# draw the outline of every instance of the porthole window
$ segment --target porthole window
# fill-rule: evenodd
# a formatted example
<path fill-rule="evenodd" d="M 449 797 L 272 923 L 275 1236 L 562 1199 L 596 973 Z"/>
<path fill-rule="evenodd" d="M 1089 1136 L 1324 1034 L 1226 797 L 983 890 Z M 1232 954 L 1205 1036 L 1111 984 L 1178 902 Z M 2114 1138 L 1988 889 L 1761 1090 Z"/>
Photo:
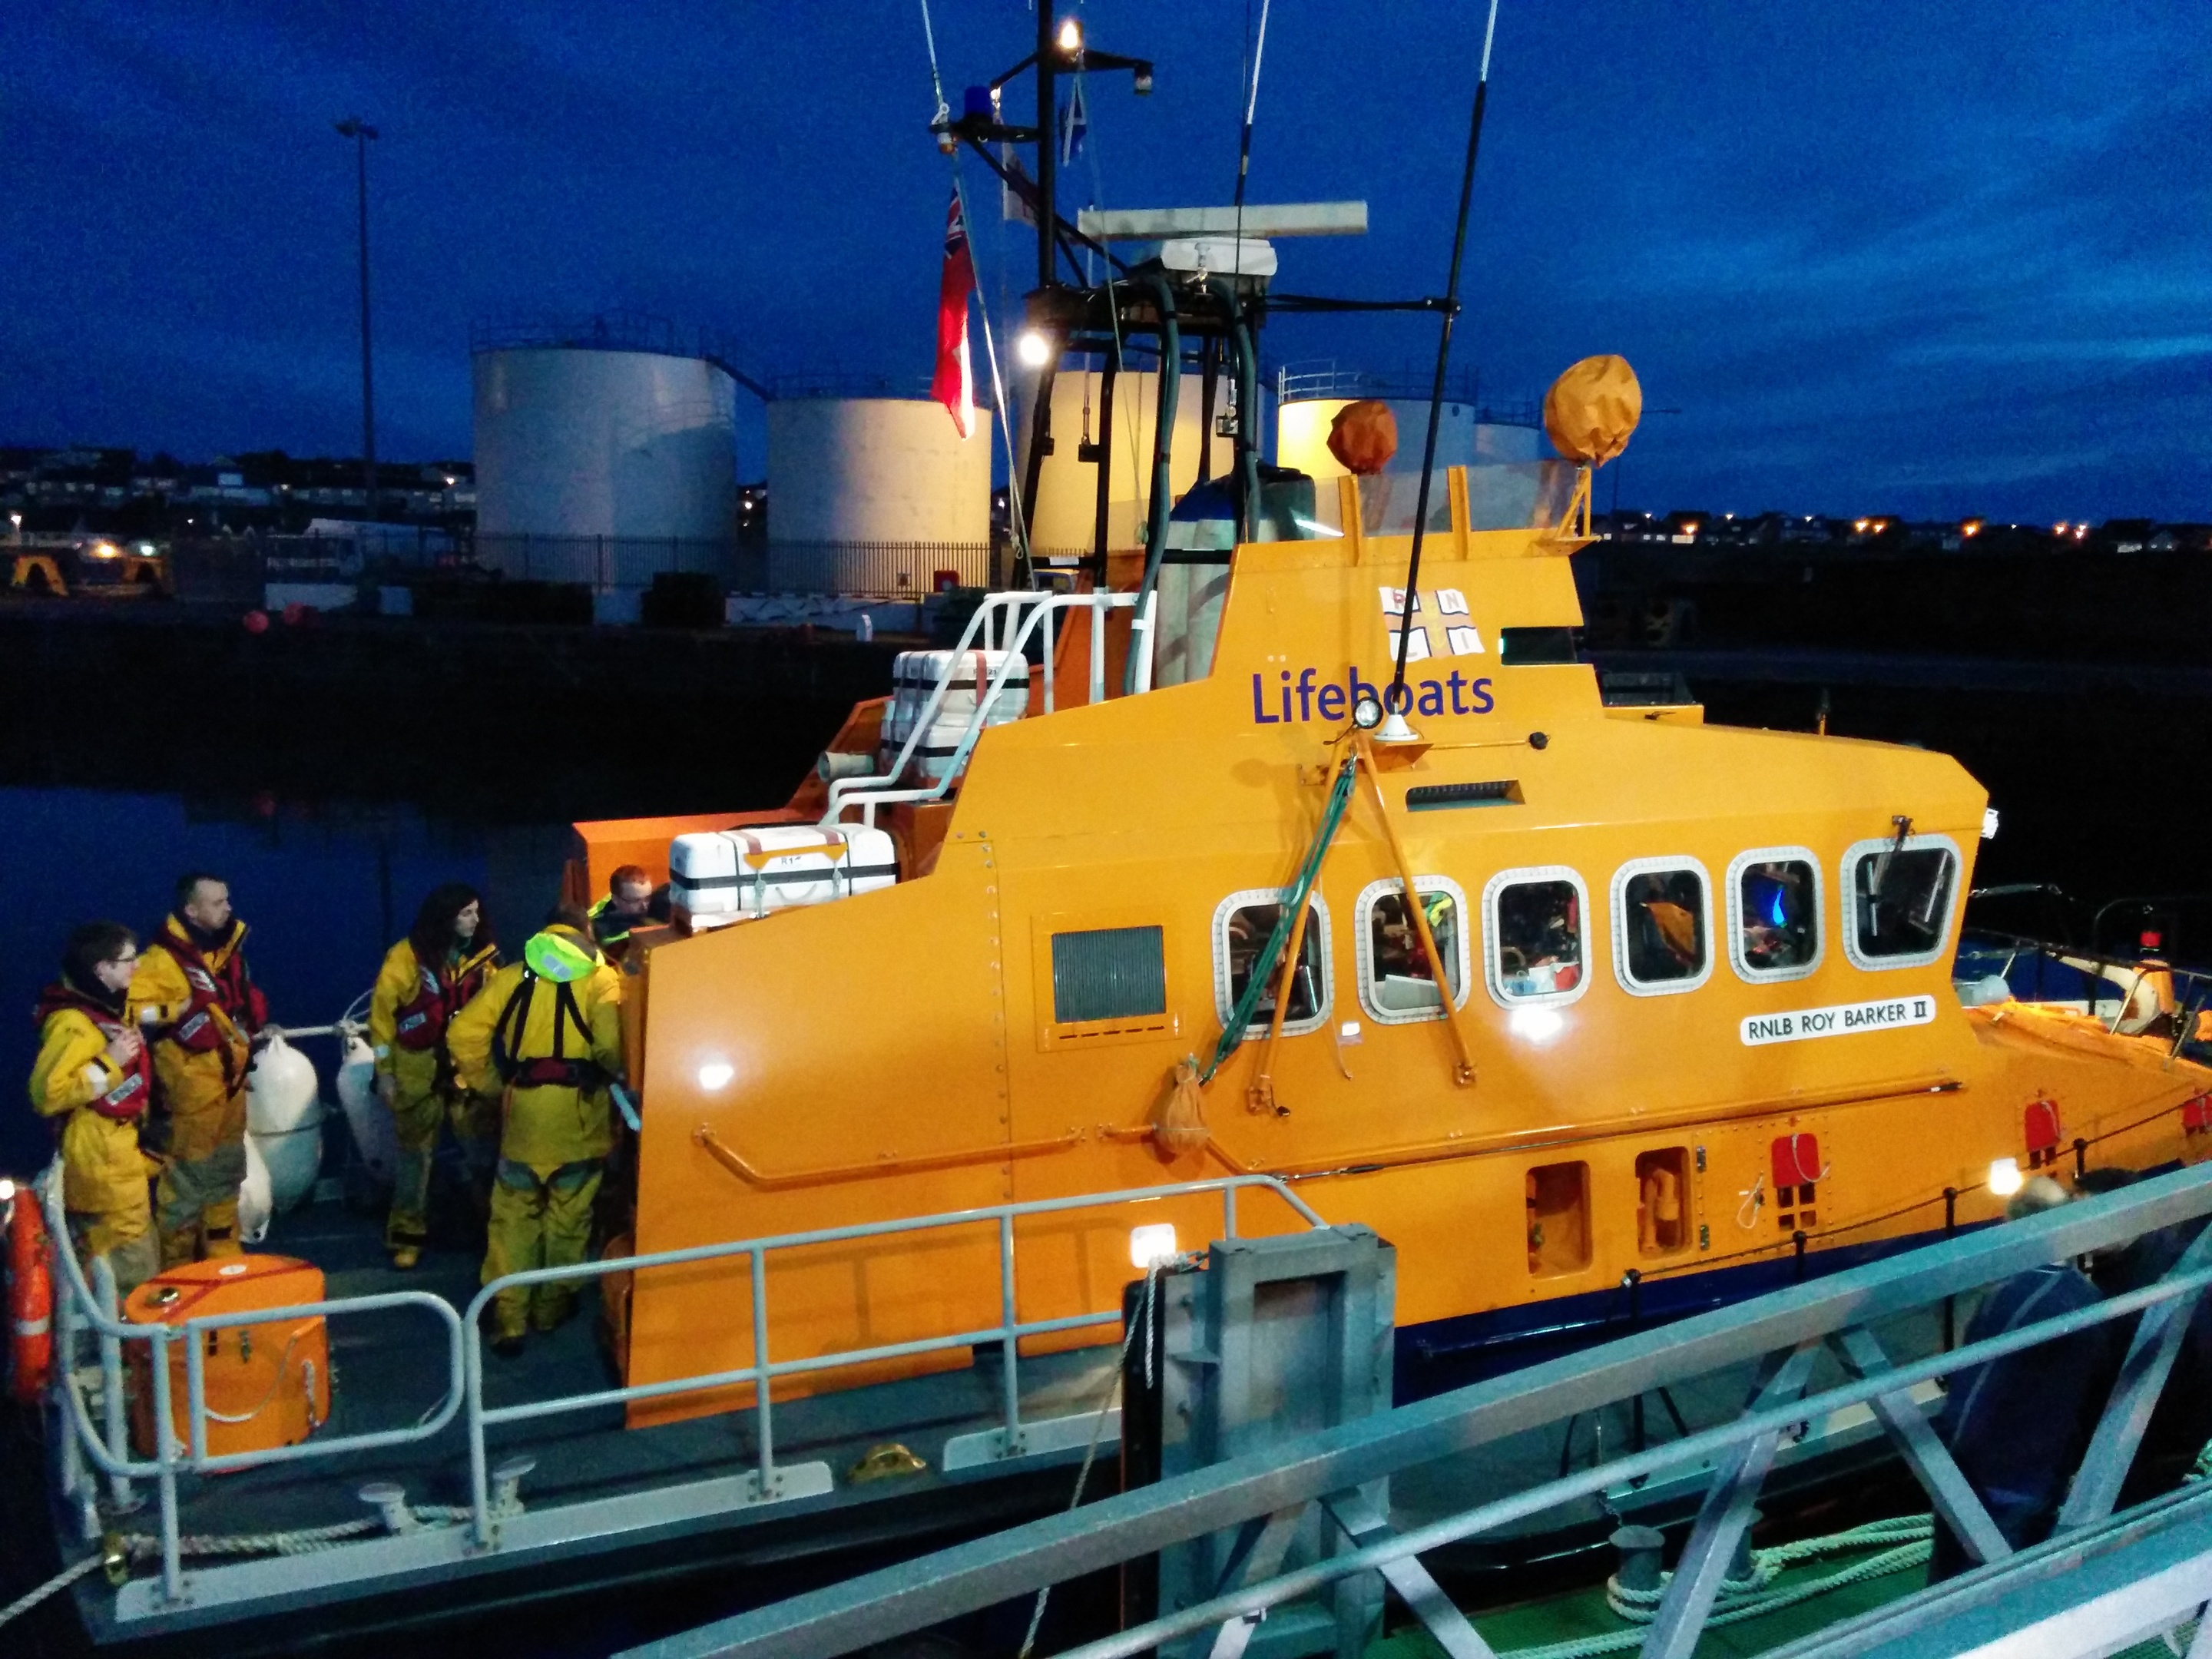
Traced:
<path fill-rule="evenodd" d="M 1709 884 L 1703 864 L 1686 855 L 1638 860 L 1624 866 L 1613 877 L 1612 896 L 1614 968 L 1622 987 L 1634 995 L 1660 995 L 1693 990 L 1705 982 L 1712 969 L 1712 931 Z"/>
<path fill-rule="evenodd" d="M 1730 864 L 1727 879 L 1728 927 L 1731 963 L 1741 978 L 1753 982 L 1779 982 L 1803 978 L 1815 970 L 1823 956 L 1821 879 L 1817 857 L 1802 846 L 1757 848 L 1740 854 Z"/>
<path fill-rule="evenodd" d="M 1907 836 L 1900 846 L 1893 836 L 1855 843 L 1844 854 L 1843 871 L 1845 896 L 1844 946 L 1853 965 L 1868 969 L 1922 966 L 1943 955 L 1954 908 L 1960 859 L 1955 845 L 1945 836 Z"/>
<path fill-rule="evenodd" d="M 1504 1007 L 1567 1003 L 1577 1000 L 1589 988 L 1586 946 L 1589 901 L 1583 878 L 1571 868 L 1555 866 L 1504 871 L 1491 878 L 1485 890 L 1486 979 L 1493 999 Z"/>
<path fill-rule="evenodd" d="M 1212 928 L 1217 1015 L 1225 1027 L 1283 911 L 1280 890 L 1264 888 L 1233 893 L 1217 908 Z M 1316 893 L 1310 902 L 1308 922 L 1301 945 L 1283 1027 L 1285 1036 L 1316 1030 L 1328 1018 L 1331 1006 L 1329 929 L 1327 907 Z M 1273 1019 L 1282 969 L 1280 956 L 1259 999 L 1246 1036 L 1264 1036 Z"/>
<path fill-rule="evenodd" d="M 1361 893 L 1355 912 L 1360 1002 L 1369 1016 L 1382 1024 L 1441 1018 L 1444 1007 L 1427 957 L 1406 904 L 1403 880 L 1393 877 L 1372 884 Z M 1462 1004 L 1468 991 L 1469 955 L 1465 896 L 1455 882 L 1442 877 L 1416 877 L 1416 891 L 1444 968 L 1454 1007 Z"/>

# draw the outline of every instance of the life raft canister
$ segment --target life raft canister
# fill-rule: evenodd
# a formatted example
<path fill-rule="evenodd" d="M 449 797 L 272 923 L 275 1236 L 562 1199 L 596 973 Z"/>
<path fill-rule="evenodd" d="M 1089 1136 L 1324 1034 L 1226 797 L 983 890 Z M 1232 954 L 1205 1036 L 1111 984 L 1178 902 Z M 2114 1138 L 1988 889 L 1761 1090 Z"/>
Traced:
<path fill-rule="evenodd" d="M 52 1318 L 51 1241 L 35 1193 L 28 1188 L 17 1186 L 8 1203 L 8 1309 L 9 1329 L 9 1393 L 17 1402 L 30 1406 L 40 1398 L 51 1377 L 53 1349 Z"/>

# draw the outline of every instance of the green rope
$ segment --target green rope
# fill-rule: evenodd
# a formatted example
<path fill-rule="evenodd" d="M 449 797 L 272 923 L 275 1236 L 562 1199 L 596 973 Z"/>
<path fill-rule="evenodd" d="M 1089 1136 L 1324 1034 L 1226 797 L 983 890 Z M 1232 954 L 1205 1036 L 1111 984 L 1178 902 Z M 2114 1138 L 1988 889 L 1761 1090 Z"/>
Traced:
<path fill-rule="evenodd" d="M 1262 996 L 1273 982 L 1275 966 L 1285 947 L 1295 919 L 1304 913 L 1327 851 L 1348 809 L 1356 778 L 1356 760 L 1348 757 L 1343 761 L 1316 838 L 1293 884 L 1285 891 L 1277 921 L 1262 951 L 1255 961 L 1247 986 L 1233 1008 L 1209 1062 L 1199 1076 L 1200 1084 L 1207 1084 L 1243 1041 Z"/>

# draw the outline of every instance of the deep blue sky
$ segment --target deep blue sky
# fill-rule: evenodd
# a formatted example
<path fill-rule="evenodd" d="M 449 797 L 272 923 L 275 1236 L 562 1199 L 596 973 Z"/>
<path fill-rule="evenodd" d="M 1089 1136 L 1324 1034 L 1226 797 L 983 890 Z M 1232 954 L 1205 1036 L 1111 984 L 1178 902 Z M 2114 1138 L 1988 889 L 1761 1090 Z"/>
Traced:
<path fill-rule="evenodd" d="M 761 366 L 927 372 L 947 167 L 922 129 L 933 103 L 915 0 L 651 4 L 306 0 L 34 2 L 0 14 L 0 441 L 106 442 L 198 456 L 247 447 L 349 453 L 358 442 L 351 154 L 329 122 L 356 109 L 384 129 L 373 154 L 381 450 L 395 459 L 467 453 L 467 322 L 483 313 L 631 305 L 735 331 Z M 1536 390 L 1572 358 L 1605 349 L 1628 356 L 1658 406 L 1626 457 L 1625 501 L 1657 508 L 2212 518 L 2205 433 L 2212 428 L 2212 8 L 2201 0 L 1912 0 L 1505 2 L 1500 23 L 1460 340 L 1492 387 Z M 1441 289 L 1481 11 L 1478 4 L 1277 3 L 1266 56 L 1251 188 L 1255 201 L 1364 196 L 1374 229 L 1362 240 L 1285 244 L 1285 282 L 1301 289 L 1391 295 Z M 1091 101 L 1104 200 L 1112 206 L 1225 200 L 1231 188 L 1243 0 L 1091 0 L 1092 40 L 1159 60 L 1158 93 L 1144 101 L 1103 77 Z M 1033 24 L 1018 0 L 934 0 L 950 95 L 1021 56 Z M 1278 325 L 1269 349 L 1396 366 L 1432 349 L 1431 324 Z M 977 237 L 988 293 L 1026 287 L 1030 242 L 986 220 Z M 755 427 L 740 467 L 761 470 Z"/>

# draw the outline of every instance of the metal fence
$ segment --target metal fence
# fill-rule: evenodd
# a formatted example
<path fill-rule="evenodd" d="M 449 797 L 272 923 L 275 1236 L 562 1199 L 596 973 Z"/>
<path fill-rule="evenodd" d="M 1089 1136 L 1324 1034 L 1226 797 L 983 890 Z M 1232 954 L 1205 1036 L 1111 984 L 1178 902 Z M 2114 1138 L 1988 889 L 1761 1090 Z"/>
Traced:
<path fill-rule="evenodd" d="M 1382 368 L 1356 368 L 1334 358 L 1302 360 L 1283 364 L 1275 372 L 1274 388 L 1279 403 L 1341 398 L 1379 398 L 1426 402 L 1434 392 L 1434 367 L 1410 364 Z M 1444 402 L 1475 405 L 1478 422 L 1486 424 L 1540 426 L 1540 405 L 1527 398 L 1483 397 L 1480 368 L 1464 368 L 1448 373 L 1444 387 Z"/>
<path fill-rule="evenodd" d="M 772 542 L 757 556 L 758 563 L 740 560 L 736 585 L 740 591 L 846 595 L 915 600 L 946 586 L 990 587 L 1003 585 L 989 543 L 829 541 L 825 542 Z"/>
<path fill-rule="evenodd" d="M 657 574 L 678 573 L 708 574 L 727 584 L 738 575 L 739 547 L 734 539 L 519 534 L 478 535 L 475 544 L 475 562 L 486 569 L 500 571 L 511 579 L 589 586 L 598 591 L 650 587 Z"/>

